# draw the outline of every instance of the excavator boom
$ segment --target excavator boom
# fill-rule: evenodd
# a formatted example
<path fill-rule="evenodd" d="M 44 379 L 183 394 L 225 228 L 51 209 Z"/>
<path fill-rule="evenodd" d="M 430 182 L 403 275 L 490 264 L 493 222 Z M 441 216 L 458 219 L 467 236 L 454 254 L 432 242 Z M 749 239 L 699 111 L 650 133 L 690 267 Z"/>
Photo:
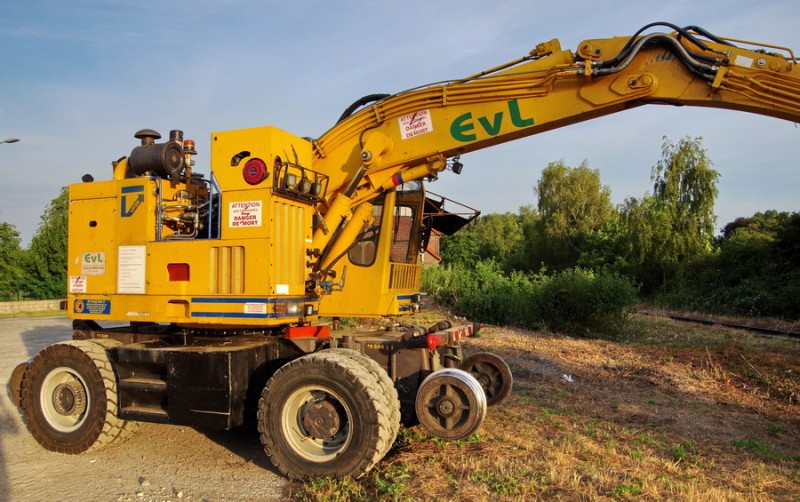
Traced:
<path fill-rule="evenodd" d="M 468 152 L 647 104 L 666 104 L 723 108 L 755 113 L 793 121 L 800 119 L 800 70 L 791 49 L 717 37 L 698 27 L 681 28 L 663 23 L 653 23 L 632 36 L 582 41 L 575 52 L 562 49 L 558 39 L 539 44 L 527 56 L 465 78 L 386 96 L 342 120 L 314 142 L 314 168 L 331 176 L 331 186 L 348 187 L 348 205 L 354 207 L 399 184 L 419 178 L 432 177 L 447 167 L 447 160 Z M 317 229 L 314 245 L 323 248 L 327 243 L 326 237 Z M 669 32 L 644 33 L 657 26 L 670 28 Z"/>

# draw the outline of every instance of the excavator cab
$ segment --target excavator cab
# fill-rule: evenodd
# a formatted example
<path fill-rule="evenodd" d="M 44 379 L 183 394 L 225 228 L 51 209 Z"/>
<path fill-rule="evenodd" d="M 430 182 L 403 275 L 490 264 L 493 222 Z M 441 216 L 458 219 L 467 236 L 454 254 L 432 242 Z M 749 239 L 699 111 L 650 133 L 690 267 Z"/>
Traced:
<path fill-rule="evenodd" d="M 324 295 L 320 307 L 320 315 L 340 317 L 374 317 L 378 312 L 384 315 L 396 315 L 412 313 L 420 307 L 419 289 L 421 268 L 420 257 L 424 230 L 423 219 L 425 203 L 425 190 L 421 180 L 400 184 L 396 189 L 384 192 L 373 201 L 373 223 L 362 230 L 354 243 L 332 268 L 341 279 L 337 291 L 329 295 Z"/>
<path fill-rule="evenodd" d="M 377 315 L 390 316 L 414 313 L 421 307 L 420 282 L 425 252 L 434 260 L 438 260 L 438 250 L 431 249 L 432 236 L 451 235 L 481 214 L 478 210 L 439 195 L 427 192 L 421 179 L 400 184 L 394 189 L 385 192 L 373 200 L 372 223 L 364 228 L 346 254 L 333 267 L 340 280 L 338 290 L 321 298 L 320 315 L 338 317 L 373 317 Z M 458 206 L 457 210 L 451 212 L 444 208 L 446 204 Z"/>

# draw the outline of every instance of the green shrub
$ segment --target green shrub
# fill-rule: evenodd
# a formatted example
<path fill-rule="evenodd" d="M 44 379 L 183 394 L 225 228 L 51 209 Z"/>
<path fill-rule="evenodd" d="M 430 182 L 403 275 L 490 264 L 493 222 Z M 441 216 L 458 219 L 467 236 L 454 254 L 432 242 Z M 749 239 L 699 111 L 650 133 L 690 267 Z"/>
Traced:
<path fill-rule="evenodd" d="M 607 272 L 593 272 L 581 269 L 570 269 L 550 275 L 515 272 L 504 274 L 494 261 L 483 261 L 470 268 L 461 266 L 441 266 L 428 269 L 423 273 L 423 288 L 441 304 L 474 321 L 536 329 L 550 329 L 578 335 L 615 334 L 623 325 L 628 309 L 636 303 L 636 290 L 626 278 Z"/>

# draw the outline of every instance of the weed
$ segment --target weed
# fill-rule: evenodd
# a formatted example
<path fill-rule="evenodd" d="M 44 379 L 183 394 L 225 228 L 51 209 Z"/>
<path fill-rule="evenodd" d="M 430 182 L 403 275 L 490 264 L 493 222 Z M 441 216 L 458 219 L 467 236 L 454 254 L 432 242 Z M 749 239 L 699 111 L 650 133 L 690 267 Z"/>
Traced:
<path fill-rule="evenodd" d="M 351 478 L 334 479 L 330 478 L 316 478 L 305 483 L 304 488 L 305 488 L 304 499 L 309 500 L 333 500 L 366 501 L 370 498 L 361 484 Z"/>
<path fill-rule="evenodd" d="M 541 412 L 542 415 L 548 416 L 557 415 L 561 415 L 562 413 L 558 410 L 553 409 L 549 408 L 541 408 L 540 412 Z"/>
<path fill-rule="evenodd" d="M 410 478 L 409 468 L 407 466 L 394 464 L 382 469 L 382 472 L 375 478 L 375 485 L 379 494 L 383 494 L 395 496 L 399 496 L 404 492 L 405 488 L 403 481 Z"/>
<path fill-rule="evenodd" d="M 673 445 L 669 450 L 669 454 L 674 461 L 681 462 L 685 462 L 693 464 L 697 462 L 697 447 L 690 440 Z"/>
<path fill-rule="evenodd" d="M 475 483 L 486 485 L 492 493 L 500 495 L 508 495 L 518 493 L 520 488 L 518 478 L 492 472 L 482 472 L 478 471 L 467 474 L 467 479 Z"/>
<path fill-rule="evenodd" d="M 635 485 L 623 484 L 619 485 L 612 489 L 612 491 L 615 495 L 622 496 L 631 496 L 640 495 L 642 491 L 640 486 Z"/>
<path fill-rule="evenodd" d="M 445 448 L 448 444 L 449 446 L 449 441 L 445 439 L 441 438 L 437 436 L 432 436 L 431 439 L 434 444 L 438 447 L 441 448 Z"/>
<path fill-rule="evenodd" d="M 782 427 L 775 425 L 772 424 L 768 425 L 768 431 L 767 431 L 770 436 L 776 437 L 780 435 L 783 431 Z"/>
<path fill-rule="evenodd" d="M 765 441 L 756 439 L 746 439 L 742 440 L 736 440 L 732 441 L 733 445 L 749 451 L 762 458 L 774 460 L 778 460 L 782 458 L 782 455 L 774 450 L 771 444 Z"/>
<path fill-rule="evenodd" d="M 633 440 L 633 443 L 646 446 L 655 446 L 659 443 L 653 436 L 650 432 L 644 432 L 637 438 Z"/>
<path fill-rule="evenodd" d="M 427 434 L 419 427 L 405 428 L 407 427 L 401 427 L 393 445 L 393 449 L 400 449 L 422 441 L 428 438 Z"/>
<path fill-rule="evenodd" d="M 476 443 L 480 442 L 481 440 L 480 436 L 476 433 L 474 433 L 468 437 L 464 439 L 459 440 L 455 443 L 457 448 L 464 448 L 467 444 Z"/>

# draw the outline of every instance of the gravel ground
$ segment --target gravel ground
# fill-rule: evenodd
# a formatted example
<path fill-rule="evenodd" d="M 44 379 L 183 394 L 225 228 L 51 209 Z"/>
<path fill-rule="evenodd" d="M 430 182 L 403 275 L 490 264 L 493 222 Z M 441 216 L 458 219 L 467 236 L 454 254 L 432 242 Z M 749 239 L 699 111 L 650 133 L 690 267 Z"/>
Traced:
<path fill-rule="evenodd" d="M 288 497 L 291 484 L 273 468 L 262 449 L 255 431 L 209 431 L 180 426 L 142 423 L 130 439 L 90 453 L 79 455 L 67 455 L 50 452 L 42 448 L 27 431 L 19 411 L 9 398 L 6 385 L 15 366 L 30 358 L 47 345 L 71 338 L 71 320 L 64 318 L 0 318 L 0 378 L 6 390 L 0 394 L 0 500 L 19 501 L 91 500 L 98 501 L 197 501 L 278 500 Z"/>

